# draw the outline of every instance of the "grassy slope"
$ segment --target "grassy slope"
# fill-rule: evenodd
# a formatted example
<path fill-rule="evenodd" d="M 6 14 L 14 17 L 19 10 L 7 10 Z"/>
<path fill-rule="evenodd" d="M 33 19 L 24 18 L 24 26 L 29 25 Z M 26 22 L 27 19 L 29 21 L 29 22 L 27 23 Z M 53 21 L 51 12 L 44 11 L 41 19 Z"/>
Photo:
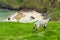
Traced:
<path fill-rule="evenodd" d="M 0 0 L 0 2 L 1 2 L 5 4 L 10 5 L 15 8 L 17 8 L 22 5 L 23 1 L 24 0 Z"/>
<path fill-rule="evenodd" d="M 40 8 L 44 8 L 48 6 L 49 0 L 44 0 L 42 3 L 41 0 L 0 0 L 0 2 L 2 2 L 6 4 L 10 5 L 16 8 L 20 7 L 24 7 L 24 6 L 28 8 L 28 7 L 32 7 L 33 8 L 34 7 L 40 9 Z M 46 5 L 46 3 L 47 3 L 47 4 Z"/>
<path fill-rule="evenodd" d="M 39 32 L 37 33 L 35 31 L 34 32 L 32 32 L 33 24 L 32 23 L 26 23 L 26 24 L 25 23 L 18 23 L 18 22 L 17 23 L 13 23 L 13 22 L 2 22 L 0 23 L 0 40 L 60 40 L 60 22 L 50 22 L 48 23 L 46 31 L 43 30 L 42 26 L 41 28 L 39 28 Z M 27 25 L 28 24 L 28 25 Z"/>
<path fill-rule="evenodd" d="M 51 19 L 51 20 L 58 21 L 60 20 L 60 8 L 55 8 L 55 10 L 50 14 L 52 14 Z"/>

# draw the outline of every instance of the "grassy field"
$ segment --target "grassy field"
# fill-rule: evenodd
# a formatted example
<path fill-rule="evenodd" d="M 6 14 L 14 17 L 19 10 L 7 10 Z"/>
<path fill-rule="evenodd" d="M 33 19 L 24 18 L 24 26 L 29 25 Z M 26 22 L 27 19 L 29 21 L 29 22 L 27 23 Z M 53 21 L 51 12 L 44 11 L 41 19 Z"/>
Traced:
<path fill-rule="evenodd" d="M 32 29 L 34 25 L 33 23 L 26 23 L 12 22 L 0 22 L 0 40 L 60 40 L 60 22 L 49 22 L 47 25 L 47 27 L 45 31 L 44 31 L 42 27 L 39 28 L 39 32 L 37 33 L 35 30 L 33 33 Z"/>

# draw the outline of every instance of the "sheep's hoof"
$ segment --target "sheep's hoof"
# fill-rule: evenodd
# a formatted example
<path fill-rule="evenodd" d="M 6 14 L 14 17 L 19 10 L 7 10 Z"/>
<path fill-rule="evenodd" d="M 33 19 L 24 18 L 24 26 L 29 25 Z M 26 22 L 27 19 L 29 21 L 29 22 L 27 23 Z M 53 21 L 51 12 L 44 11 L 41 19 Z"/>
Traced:
<path fill-rule="evenodd" d="M 38 32 L 37 30 L 36 32 Z"/>

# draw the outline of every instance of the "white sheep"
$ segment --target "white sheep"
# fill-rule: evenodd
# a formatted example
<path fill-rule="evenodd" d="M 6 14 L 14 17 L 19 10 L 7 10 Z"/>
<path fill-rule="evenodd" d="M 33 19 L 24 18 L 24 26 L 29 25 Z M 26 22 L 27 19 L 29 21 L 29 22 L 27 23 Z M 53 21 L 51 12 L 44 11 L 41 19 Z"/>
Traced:
<path fill-rule="evenodd" d="M 36 20 L 34 25 L 33 32 L 35 28 L 38 33 L 38 27 L 43 26 L 45 31 L 46 27 L 46 26 L 50 18 L 51 17 L 47 18 L 45 21 L 45 19 L 41 20 Z"/>

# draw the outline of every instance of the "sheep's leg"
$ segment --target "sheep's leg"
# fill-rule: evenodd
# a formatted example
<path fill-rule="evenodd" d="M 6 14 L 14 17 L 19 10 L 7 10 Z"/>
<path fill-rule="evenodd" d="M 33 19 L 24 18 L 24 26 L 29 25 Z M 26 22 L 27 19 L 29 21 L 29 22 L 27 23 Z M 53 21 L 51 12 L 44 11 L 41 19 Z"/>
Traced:
<path fill-rule="evenodd" d="M 44 25 L 44 31 L 46 29 L 46 25 Z"/>
<path fill-rule="evenodd" d="M 35 28 L 36 27 L 33 27 L 33 31 Z"/>
<path fill-rule="evenodd" d="M 36 27 L 36 23 L 33 28 L 34 30 Z"/>
<path fill-rule="evenodd" d="M 33 28 L 33 32 L 34 30 L 34 29 L 38 32 L 37 26 L 36 23 L 34 27 Z"/>
<path fill-rule="evenodd" d="M 32 31 L 34 31 L 35 27 L 34 26 Z"/>
<path fill-rule="evenodd" d="M 33 32 L 36 27 L 36 23 L 33 28 Z"/>
<path fill-rule="evenodd" d="M 36 32 L 38 32 L 37 26 L 36 28 Z"/>

